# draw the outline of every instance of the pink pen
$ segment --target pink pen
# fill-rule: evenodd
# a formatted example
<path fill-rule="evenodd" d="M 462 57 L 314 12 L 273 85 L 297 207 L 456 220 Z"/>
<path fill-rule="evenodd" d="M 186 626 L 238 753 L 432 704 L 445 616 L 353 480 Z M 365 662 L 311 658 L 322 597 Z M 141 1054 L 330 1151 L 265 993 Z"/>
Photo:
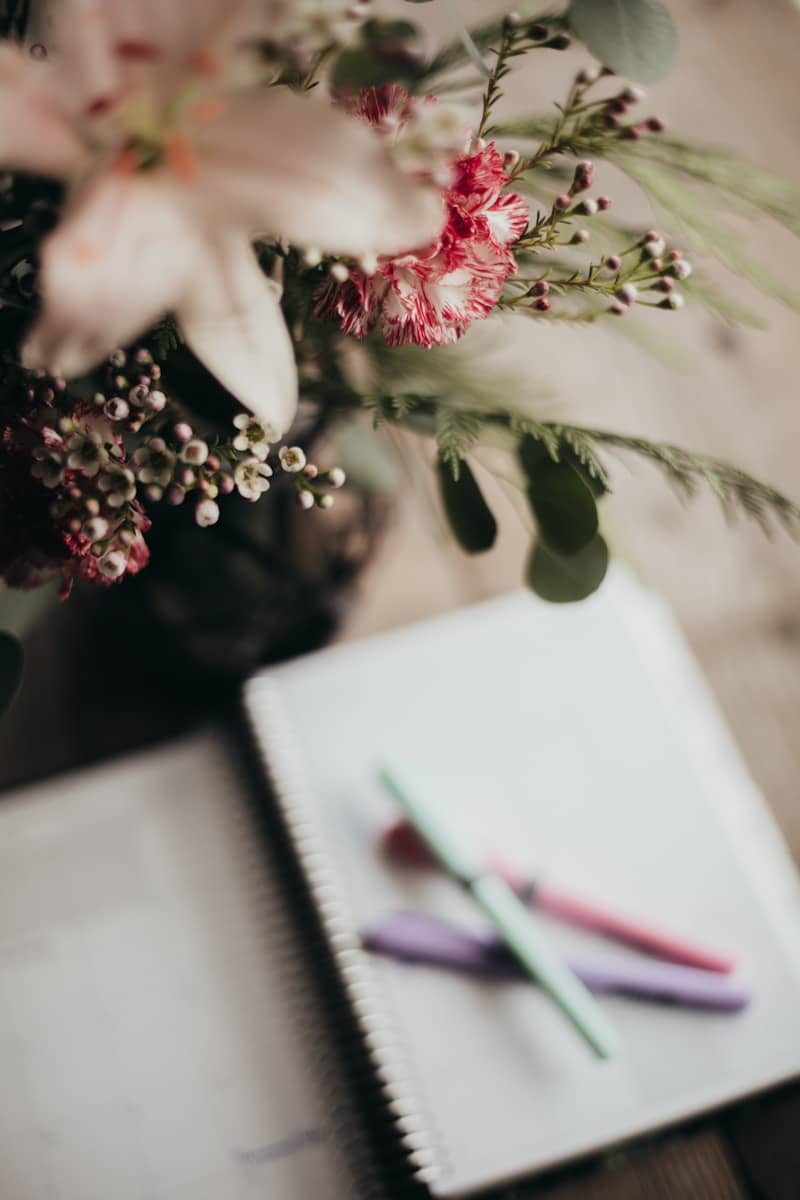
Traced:
<path fill-rule="evenodd" d="M 725 974 L 730 973 L 736 965 L 731 958 L 697 945 L 681 937 L 609 910 L 603 905 L 575 896 L 549 884 L 524 879 L 505 863 L 490 855 L 493 868 L 502 874 L 518 893 L 524 895 L 541 910 L 572 924 L 637 948 L 666 961 Z M 382 846 L 391 857 L 418 865 L 433 865 L 432 860 L 412 828 L 401 818 L 386 829 L 381 838 Z"/>

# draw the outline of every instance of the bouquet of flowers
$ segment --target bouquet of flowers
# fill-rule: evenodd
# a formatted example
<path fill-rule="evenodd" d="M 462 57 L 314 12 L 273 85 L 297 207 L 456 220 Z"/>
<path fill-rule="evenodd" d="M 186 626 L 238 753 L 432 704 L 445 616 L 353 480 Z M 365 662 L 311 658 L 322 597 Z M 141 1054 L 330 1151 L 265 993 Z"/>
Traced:
<path fill-rule="evenodd" d="M 661 0 L 576 0 L 554 12 L 531 6 L 466 29 L 455 0 L 436 0 L 453 26 L 453 41 L 433 50 L 401 0 L 387 14 L 367 0 L 7 0 L 0 10 L 0 266 L 0 574 L 10 588 L 33 589 L 56 578 L 65 598 L 76 580 L 115 585 L 148 567 L 148 533 L 169 505 L 191 526 L 225 525 L 227 503 L 269 505 L 276 480 L 292 489 L 300 510 L 327 510 L 346 481 L 343 468 L 311 461 L 303 424 L 356 421 L 367 410 L 376 431 L 395 424 L 429 436 L 444 511 L 458 543 L 471 554 L 491 547 L 497 525 L 469 459 L 483 443 L 498 449 L 532 516 L 536 536 L 523 574 L 534 591 L 552 601 L 581 600 L 601 584 L 609 561 L 597 507 L 611 485 L 604 450 L 627 450 L 650 458 L 687 495 L 704 480 L 724 503 L 766 524 L 771 514 L 791 528 L 800 517 L 797 505 L 735 466 L 670 445 L 541 419 L 518 387 L 476 372 L 467 347 L 451 350 L 472 327 L 505 312 L 520 320 L 621 323 L 668 319 L 688 301 L 742 321 L 749 315 L 693 269 L 696 254 L 715 254 L 738 273 L 757 268 L 715 214 L 748 206 L 799 232 L 798 196 L 786 181 L 669 133 L 662 117 L 648 113 L 640 85 L 664 74 L 674 53 L 675 31 Z M 509 72 L 576 42 L 586 47 L 585 61 L 554 110 L 500 122 L 497 110 Z M 665 224 L 658 229 L 617 220 L 612 199 L 594 185 L 600 159 L 626 173 L 649 194 Z M 12 695 L 22 656 L 7 634 L 0 639 L 4 700 Z"/>

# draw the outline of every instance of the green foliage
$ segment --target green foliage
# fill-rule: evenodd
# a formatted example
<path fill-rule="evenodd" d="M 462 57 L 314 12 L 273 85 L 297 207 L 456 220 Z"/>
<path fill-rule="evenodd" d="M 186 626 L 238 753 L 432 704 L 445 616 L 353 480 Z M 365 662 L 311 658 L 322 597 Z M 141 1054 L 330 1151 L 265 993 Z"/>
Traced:
<path fill-rule="evenodd" d="M 720 208 L 740 208 L 744 202 L 752 209 L 755 201 L 745 198 L 744 191 L 738 205 L 734 197 L 728 196 L 712 183 L 705 183 L 697 177 L 698 186 L 693 186 L 662 162 L 630 154 L 616 147 L 607 156 L 641 186 L 653 202 L 658 218 L 690 248 L 713 255 L 736 275 L 748 279 L 762 291 L 792 308 L 800 309 L 800 292 L 790 287 L 747 253 L 742 232 L 729 226 L 719 215 Z M 768 205 L 758 207 L 769 216 L 775 216 L 775 210 Z M 751 177 L 758 175 L 758 169 L 750 167 Z M 749 196 L 756 197 L 757 189 L 753 186 Z"/>
<path fill-rule="evenodd" d="M 796 235 L 800 235 L 800 188 L 790 180 L 767 169 L 745 161 L 722 148 L 692 142 L 670 135 L 663 134 L 654 139 L 644 139 L 628 147 L 628 157 L 648 161 L 666 168 L 671 175 L 684 178 L 713 191 L 720 206 L 740 212 L 744 205 L 756 209 L 780 223 Z"/>
<path fill-rule="evenodd" d="M 485 552 L 494 544 L 497 532 L 496 521 L 486 502 L 470 467 L 466 461 L 460 461 L 458 476 L 454 475 L 449 463 L 439 459 L 437 466 L 438 479 L 444 509 L 453 533 L 463 550 L 470 554 Z"/>
<path fill-rule="evenodd" d="M 483 422 L 480 415 L 442 404 L 436 408 L 435 431 L 441 462 L 447 465 L 455 480 L 458 480 L 462 462 L 479 437 L 482 429 Z"/>
<path fill-rule="evenodd" d="M 475 56 L 463 35 L 463 30 L 459 29 L 457 38 L 441 50 L 431 61 L 425 71 L 424 78 L 426 82 L 443 74 L 452 72 L 476 62 Z M 487 53 L 500 42 L 505 26 L 505 16 L 489 20 L 467 31 L 470 43 L 480 55 Z M 515 6 L 515 11 L 526 21 L 542 21 L 555 33 L 565 27 L 564 18 L 544 9 L 541 3 L 530 0 Z M 455 4 L 448 1 L 448 7 L 452 15 Z"/>
<path fill-rule="evenodd" d="M 565 461 L 578 468 L 587 484 L 595 495 L 601 495 L 610 490 L 610 481 L 606 468 L 596 452 L 594 440 L 581 428 L 538 420 L 513 413 L 509 419 L 509 426 L 512 433 L 520 437 L 520 453 L 524 469 L 528 474 L 534 470 L 538 460 L 531 447 L 531 441 L 541 444 L 553 461 Z"/>
<path fill-rule="evenodd" d="M 551 552 L 564 555 L 574 555 L 584 548 L 594 537 L 598 530 L 597 506 L 591 491 L 576 469 L 563 459 L 555 461 L 547 455 L 531 469 L 525 468 L 526 456 L 523 452 L 520 457 L 526 471 L 528 498 L 539 528 L 541 538 Z"/>
<path fill-rule="evenodd" d="M 552 603 L 572 603 L 585 599 L 600 587 L 606 575 L 609 561 L 608 547 L 602 536 L 598 533 L 581 551 L 574 555 L 566 557 L 552 553 L 541 541 L 533 547 L 526 569 L 526 583 L 541 598 Z"/>
<path fill-rule="evenodd" d="M 156 326 L 151 335 L 151 340 L 155 357 L 160 360 L 164 359 L 181 345 L 183 340 L 178 325 L 172 316 L 165 316 L 160 323 Z"/>
<path fill-rule="evenodd" d="M 421 42 L 420 30 L 413 23 L 393 20 L 370 20 L 364 24 L 357 39 L 337 56 L 331 68 L 330 81 L 334 90 L 349 90 L 391 83 L 402 83 L 413 90 L 424 71 L 417 55 Z"/>
<path fill-rule="evenodd" d="M 677 44 L 676 31 L 669 12 L 659 0 L 572 0 L 566 16 L 570 27 L 599 61 L 619 75 L 644 82 L 655 82 L 667 74 L 674 61 Z"/>
<path fill-rule="evenodd" d="M 583 429 L 582 433 L 597 445 L 633 452 L 651 461 L 663 472 L 670 483 L 686 498 L 692 497 L 701 483 L 707 485 L 718 498 L 726 515 L 731 518 L 737 511 L 755 521 L 768 533 L 772 517 L 794 536 L 800 535 L 800 506 L 771 486 L 760 481 L 739 467 L 712 456 L 693 452 L 671 444 L 654 442 L 648 439 L 597 430 Z"/>
<path fill-rule="evenodd" d="M 12 704 L 21 681 L 23 669 L 24 656 L 21 644 L 14 636 L 6 631 L 0 631 L 0 714 L 4 713 Z"/>

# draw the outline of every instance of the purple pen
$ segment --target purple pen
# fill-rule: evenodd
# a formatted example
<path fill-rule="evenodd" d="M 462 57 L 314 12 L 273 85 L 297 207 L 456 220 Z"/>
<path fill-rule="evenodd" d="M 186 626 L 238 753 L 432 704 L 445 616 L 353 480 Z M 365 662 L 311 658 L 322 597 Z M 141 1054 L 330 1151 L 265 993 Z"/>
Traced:
<path fill-rule="evenodd" d="M 566 959 L 566 964 L 589 989 L 598 992 L 619 992 L 650 1000 L 669 1002 L 683 1006 L 722 1011 L 736 1011 L 746 1006 L 751 1000 L 750 992 L 732 980 L 709 971 L 642 957 L 605 955 L 600 959 Z M 491 932 L 480 934 L 468 932 L 427 914 L 400 911 L 365 931 L 362 942 L 368 950 L 406 961 L 437 965 L 488 978 L 523 978 L 523 974 Z"/>

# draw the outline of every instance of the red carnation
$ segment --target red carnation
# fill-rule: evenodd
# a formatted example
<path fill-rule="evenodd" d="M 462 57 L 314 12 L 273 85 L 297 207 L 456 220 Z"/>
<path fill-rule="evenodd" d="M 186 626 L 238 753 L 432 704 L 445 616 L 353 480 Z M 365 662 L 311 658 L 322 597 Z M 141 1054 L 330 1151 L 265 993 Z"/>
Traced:
<path fill-rule="evenodd" d="M 354 268 L 344 283 L 332 277 L 317 290 L 315 310 L 318 316 L 338 318 L 343 332 L 362 338 L 379 326 L 388 345 L 414 344 L 426 347 L 449 344 L 459 339 L 474 320 L 486 317 L 499 301 L 504 282 L 517 268 L 510 246 L 519 239 L 529 222 L 528 206 L 519 194 L 503 191 L 507 184 L 502 156 L 492 142 L 454 160 L 452 178 L 444 194 L 448 220 L 442 233 L 432 245 L 398 256 L 381 258 L 373 275 Z M 405 121 L 409 99 L 406 90 L 394 85 L 385 89 L 364 89 L 350 107 L 363 118 L 379 128 L 386 128 L 387 116 L 395 118 L 394 129 Z"/>

